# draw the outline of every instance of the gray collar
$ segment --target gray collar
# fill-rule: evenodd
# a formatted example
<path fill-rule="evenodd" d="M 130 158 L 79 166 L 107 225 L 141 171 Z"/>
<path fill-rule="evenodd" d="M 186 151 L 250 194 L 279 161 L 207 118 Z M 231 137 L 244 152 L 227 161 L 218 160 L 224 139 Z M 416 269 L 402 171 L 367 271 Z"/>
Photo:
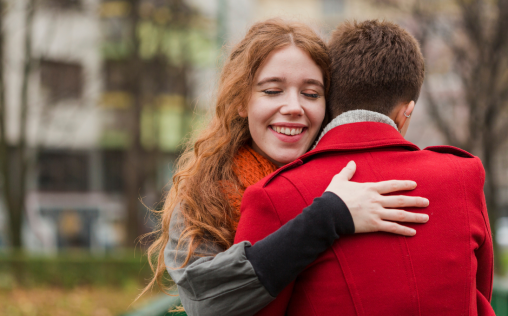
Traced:
<path fill-rule="evenodd" d="M 312 149 L 314 149 L 323 136 L 332 129 L 338 126 L 346 124 L 362 122 L 376 122 L 388 124 L 394 128 L 398 131 L 397 127 L 392 119 L 385 115 L 380 113 L 367 110 L 352 110 L 343 113 L 336 117 L 326 126 Z"/>

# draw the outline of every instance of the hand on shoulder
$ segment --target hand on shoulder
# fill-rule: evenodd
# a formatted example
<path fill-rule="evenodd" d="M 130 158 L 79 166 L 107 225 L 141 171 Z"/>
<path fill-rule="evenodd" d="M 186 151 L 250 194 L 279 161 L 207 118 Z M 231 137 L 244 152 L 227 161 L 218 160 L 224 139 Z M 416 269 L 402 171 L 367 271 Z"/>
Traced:
<path fill-rule="evenodd" d="M 382 231 L 407 236 L 413 236 L 417 233 L 414 229 L 401 225 L 395 222 L 426 223 L 429 219 L 429 215 L 409 212 L 399 209 L 405 207 L 427 207 L 429 202 L 426 198 L 400 195 L 384 196 L 384 194 L 401 191 L 412 190 L 416 188 L 416 182 L 408 180 L 392 180 L 373 183 L 359 183 L 350 181 L 356 170 L 356 164 L 351 160 L 341 172 L 334 176 L 331 182 L 325 191 L 332 192 L 341 198 L 349 209 L 355 225 L 355 233 L 364 233 Z"/>

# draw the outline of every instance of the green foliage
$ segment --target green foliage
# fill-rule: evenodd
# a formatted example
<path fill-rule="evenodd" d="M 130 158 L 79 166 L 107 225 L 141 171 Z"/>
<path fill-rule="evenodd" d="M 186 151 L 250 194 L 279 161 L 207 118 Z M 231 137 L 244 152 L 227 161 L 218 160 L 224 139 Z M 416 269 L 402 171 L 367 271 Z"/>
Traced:
<path fill-rule="evenodd" d="M 218 55 L 218 51 L 215 44 L 213 36 L 204 30 L 198 27 L 177 28 L 173 27 L 161 26 L 149 20 L 143 20 L 137 25 L 136 32 L 139 39 L 139 54 L 142 59 L 149 60 L 159 56 L 165 56 L 169 64 L 177 67 L 186 64 L 200 67 L 213 65 Z M 120 41 L 104 41 L 102 44 L 102 54 L 105 59 L 114 60 L 123 60 L 129 57 L 132 52 L 132 44 L 129 39 L 124 39 Z"/>
<path fill-rule="evenodd" d="M 146 256 L 134 255 L 132 251 L 123 254 L 102 256 L 93 256 L 89 254 L 61 254 L 49 257 L 44 256 L 0 255 L 0 288 L 7 289 L 18 286 L 28 287 L 51 286 L 70 288 L 81 286 L 118 286 L 123 287 L 142 284 L 146 284 L 151 275 L 151 271 Z"/>
<path fill-rule="evenodd" d="M 110 41 L 106 41 L 102 43 L 101 51 L 102 49 L 102 54 L 105 59 L 114 60 L 123 60 L 127 58 L 132 52 L 132 48 L 127 41 L 117 42 Z"/>
<path fill-rule="evenodd" d="M 137 31 L 140 41 L 140 56 L 144 59 L 150 59 L 160 55 L 165 55 L 171 65 L 180 66 L 185 63 L 201 66 L 213 64 L 217 55 L 215 44 L 211 36 L 207 36 L 206 32 L 197 28 L 190 27 L 186 28 L 171 28 L 158 25 L 151 21 L 141 21 L 138 26 Z"/>

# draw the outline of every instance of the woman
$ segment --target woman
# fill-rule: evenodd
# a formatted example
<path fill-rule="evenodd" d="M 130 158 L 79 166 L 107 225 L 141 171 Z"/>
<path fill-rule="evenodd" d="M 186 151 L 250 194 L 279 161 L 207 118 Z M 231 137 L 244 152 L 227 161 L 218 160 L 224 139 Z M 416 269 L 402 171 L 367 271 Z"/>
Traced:
<path fill-rule="evenodd" d="M 342 234 L 363 232 L 388 231 L 410 236 L 415 234 L 415 230 L 383 220 L 399 213 L 407 221 L 424 223 L 428 216 L 383 208 L 387 207 L 426 206 L 429 202 L 422 198 L 402 197 L 395 202 L 383 198 L 379 193 L 413 189 L 417 185 L 410 181 L 390 181 L 373 184 L 348 182 L 354 172 L 354 163 L 350 163 L 331 183 L 324 195 L 316 200 L 299 216 L 271 236 L 270 243 L 283 243 L 302 233 L 298 229 L 302 224 L 314 225 L 316 229 L 328 229 L 326 238 L 308 240 L 312 254 L 306 252 L 302 260 L 288 265 L 285 270 L 266 275 L 258 275 L 259 267 L 281 259 L 279 254 L 269 252 L 270 244 L 260 243 L 252 246 L 246 241 L 233 246 L 242 195 L 246 188 L 283 165 L 292 161 L 309 149 L 326 119 L 325 97 L 329 84 L 329 57 L 325 44 L 308 26 L 275 19 L 255 24 L 240 43 L 233 49 L 222 71 L 215 114 L 210 125 L 193 144 L 189 144 L 178 164 L 178 171 L 173 179 L 173 185 L 161 215 L 160 236 L 149 250 L 149 255 L 158 254 L 154 278 L 144 291 L 161 280 L 166 267 L 179 288 L 180 297 L 188 315 L 252 315 L 270 302 L 306 266 Z M 327 220 L 339 223 L 332 229 L 318 226 Z M 259 121 L 268 122 L 268 128 L 257 129 Z M 255 256 L 262 252 L 263 257 Z"/>

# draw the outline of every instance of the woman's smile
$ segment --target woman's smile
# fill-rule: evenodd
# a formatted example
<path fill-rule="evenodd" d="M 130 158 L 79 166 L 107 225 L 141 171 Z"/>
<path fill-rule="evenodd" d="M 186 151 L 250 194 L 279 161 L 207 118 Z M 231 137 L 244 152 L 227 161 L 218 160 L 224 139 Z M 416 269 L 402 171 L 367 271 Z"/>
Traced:
<path fill-rule="evenodd" d="M 306 126 L 299 124 L 296 125 L 292 124 L 291 125 L 287 124 L 274 124 L 269 126 L 269 128 L 275 135 L 280 141 L 291 143 L 299 141 L 303 137 L 307 130 Z"/>
<path fill-rule="evenodd" d="M 289 163 L 305 153 L 309 148 L 317 135 L 325 114 L 325 106 L 323 76 L 322 71 L 306 52 L 292 45 L 290 45 L 272 52 L 258 70 L 255 77 L 251 96 L 246 111 L 239 114 L 248 118 L 249 128 L 252 139 L 252 148 L 279 166 Z"/>

